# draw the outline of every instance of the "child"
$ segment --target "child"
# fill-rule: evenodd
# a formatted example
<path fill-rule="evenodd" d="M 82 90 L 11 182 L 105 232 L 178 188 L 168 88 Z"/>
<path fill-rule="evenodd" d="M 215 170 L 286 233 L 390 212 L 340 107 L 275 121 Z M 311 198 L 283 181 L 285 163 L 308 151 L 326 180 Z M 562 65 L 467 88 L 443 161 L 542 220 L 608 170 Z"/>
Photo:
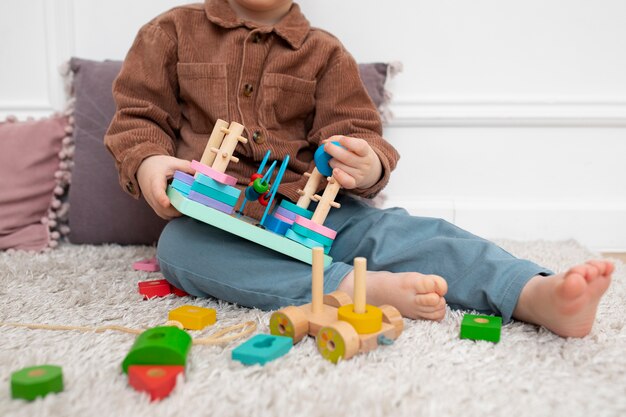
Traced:
<path fill-rule="evenodd" d="M 113 88 L 118 108 L 104 141 L 116 160 L 122 186 L 135 197 L 143 196 L 159 216 L 170 220 L 159 239 L 158 256 L 163 274 L 174 285 L 196 296 L 211 296 L 242 305 L 267 309 L 310 302 L 310 266 L 177 213 L 165 194 L 166 180 L 178 169 L 193 174 L 189 161 L 200 157 L 217 118 L 246 125 L 247 144 L 238 144 L 239 163 L 229 165 L 229 174 L 237 177 L 242 189 L 269 148 L 274 159 L 291 158 L 278 193 L 294 201 L 306 180 L 302 174 L 313 169 L 312 153 L 323 141 L 338 141 L 344 148 L 328 143 L 334 177 L 346 191 L 337 198 L 342 208 L 331 210 L 325 225 L 339 232 L 330 254 L 335 261 L 325 270 L 324 292 L 342 290 L 352 294 L 353 279 L 351 262 L 356 255 L 368 258 L 368 303 L 394 305 L 406 318 L 440 320 L 445 316 L 446 301 L 451 306 L 501 315 L 506 322 L 514 318 L 543 326 L 564 337 L 583 337 L 591 331 L 599 300 L 609 285 L 614 265 L 605 261 L 590 261 L 557 275 L 529 261 L 515 258 L 497 246 L 439 219 L 412 217 L 401 209 L 377 210 L 354 196 L 373 198 L 385 185 L 400 156 L 381 136 L 382 128 L 378 114 L 360 81 L 356 63 L 334 36 L 312 27 L 291 0 L 206 0 L 204 5 L 180 6 L 152 20 L 140 30 Z"/>

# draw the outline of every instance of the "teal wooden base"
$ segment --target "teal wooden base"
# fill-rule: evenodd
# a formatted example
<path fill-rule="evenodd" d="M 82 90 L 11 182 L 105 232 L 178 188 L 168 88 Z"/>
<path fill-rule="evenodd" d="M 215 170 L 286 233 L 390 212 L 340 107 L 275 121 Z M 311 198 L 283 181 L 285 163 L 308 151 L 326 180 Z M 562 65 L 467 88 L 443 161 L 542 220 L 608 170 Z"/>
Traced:
<path fill-rule="evenodd" d="M 312 250 L 301 244 L 293 241 L 287 238 L 256 226 L 256 220 L 237 214 L 229 215 L 208 207 L 186 198 L 179 192 L 175 189 L 169 186 L 167 190 L 167 194 L 173 206 L 183 214 L 251 241 L 306 263 L 312 264 Z M 331 265 L 332 259 L 330 256 L 324 254 L 324 266 Z"/>

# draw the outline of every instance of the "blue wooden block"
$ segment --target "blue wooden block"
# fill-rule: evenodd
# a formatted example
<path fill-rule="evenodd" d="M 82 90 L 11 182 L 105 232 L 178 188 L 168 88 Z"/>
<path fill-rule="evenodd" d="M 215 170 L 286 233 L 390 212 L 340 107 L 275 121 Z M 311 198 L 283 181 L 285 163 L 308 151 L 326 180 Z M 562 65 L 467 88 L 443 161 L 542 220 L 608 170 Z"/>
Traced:
<path fill-rule="evenodd" d="M 268 362 L 284 355 L 290 350 L 293 345 L 293 340 L 291 337 L 263 334 L 258 334 L 236 348 L 232 352 L 232 359 L 239 361 L 245 365 L 251 365 L 258 364 L 263 365 Z"/>
<path fill-rule="evenodd" d="M 271 215 L 265 219 L 264 227 L 268 230 L 281 235 L 284 235 L 291 226 L 290 224 L 283 221 Z"/>
<path fill-rule="evenodd" d="M 171 186 L 182 193 L 186 196 L 188 195 L 191 190 L 191 185 L 187 184 L 183 182 L 178 179 L 174 178 L 171 184 Z"/>
<path fill-rule="evenodd" d="M 283 208 L 308 219 L 311 219 L 314 213 L 314 212 L 304 209 L 291 202 L 287 200 L 282 200 L 280 204 L 280 207 L 284 207 Z"/>
<path fill-rule="evenodd" d="M 323 247 L 325 254 L 328 254 L 330 250 L 330 246 L 326 246 L 312 239 L 310 239 L 299 234 L 292 229 L 290 229 L 284 234 L 287 238 L 303 245 L 311 249 L 317 247 Z"/>
<path fill-rule="evenodd" d="M 314 159 L 316 166 L 318 170 L 323 176 L 328 177 L 332 176 L 332 167 L 330 167 L 329 162 L 332 158 L 329 154 L 325 152 L 324 147 L 325 149 L 325 144 L 322 144 L 316 151 L 314 155 Z M 336 141 L 331 142 L 335 145 L 345 149 L 345 147 Z"/>
<path fill-rule="evenodd" d="M 219 183 L 221 182 L 216 181 L 212 178 L 203 174 L 198 174 L 195 180 L 201 184 L 205 185 L 218 191 L 235 198 L 238 199 L 240 195 L 241 191 L 235 187 L 225 184 Z"/>
<path fill-rule="evenodd" d="M 230 206 L 235 206 L 237 202 L 237 198 L 200 183 L 197 181 L 195 181 L 191 188 L 191 190 L 204 195 L 218 201 L 226 204 Z"/>

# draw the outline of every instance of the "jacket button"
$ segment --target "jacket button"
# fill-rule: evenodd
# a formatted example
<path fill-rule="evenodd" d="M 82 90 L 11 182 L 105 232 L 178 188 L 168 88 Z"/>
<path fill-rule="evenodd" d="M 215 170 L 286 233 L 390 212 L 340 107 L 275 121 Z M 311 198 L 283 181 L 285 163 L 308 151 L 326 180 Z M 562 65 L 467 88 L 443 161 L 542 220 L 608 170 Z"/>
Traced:
<path fill-rule="evenodd" d="M 250 84 L 245 84 L 244 87 L 243 92 L 246 97 L 250 97 L 252 94 L 254 89 L 252 85 Z"/>
<path fill-rule="evenodd" d="M 134 188 L 134 184 L 133 183 L 129 181 L 126 185 L 126 189 L 129 193 L 133 194 L 135 190 Z"/>
<path fill-rule="evenodd" d="M 261 144 L 265 143 L 265 139 L 264 135 L 258 130 L 254 132 L 252 137 L 253 141 L 257 144 Z"/>
<path fill-rule="evenodd" d="M 252 40 L 253 43 L 257 44 L 261 42 L 262 40 L 262 36 L 259 32 L 255 32 L 257 33 L 254 33 Z"/>

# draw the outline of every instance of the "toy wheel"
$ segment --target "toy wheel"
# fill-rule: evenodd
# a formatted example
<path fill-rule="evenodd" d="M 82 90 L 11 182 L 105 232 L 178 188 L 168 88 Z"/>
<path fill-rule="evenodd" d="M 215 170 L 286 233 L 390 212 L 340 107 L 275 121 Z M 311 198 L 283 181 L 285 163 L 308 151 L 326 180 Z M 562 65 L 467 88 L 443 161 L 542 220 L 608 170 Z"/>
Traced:
<path fill-rule="evenodd" d="M 389 305 L 382 305 L 378 307 L 383 311 L 383 322 L 386 323 L 391 324 L 395 329 L 394 339 L 399 337 L 403 330 L 404 326 L 404 322 L 402 316 L 398 310 L 394 307 Z"/>
<path fill-rule="evenodd" d="M 270 331 L 272 335 L 292 337 L 294 344 L 298 343 L 307 333 L 308 329 L 308 321 L 305 314 L 297 307 L 293 306 L 290 306 L 273 313 L 270 319 Z"/>
<path fill-rule="evenodd" d="M 344 305 L 351 304 L 352 300 L 348 294 L 342 291 L 334 291 L 334 292 L 324 295 L 323 302 L 326 305 L 338 308 Z"/>
<path fill-rule="evenodd" d="M 320 329 L 316 337 L 316 342 L 318 350 L 323 357 L 333 363 L 337 363 L 340 360 L 348 360 L 358 352 L 360 345 L 360 339 L 358 334 L 350 324 L 341 321 L 337 321 L 330 325 Z"/>

